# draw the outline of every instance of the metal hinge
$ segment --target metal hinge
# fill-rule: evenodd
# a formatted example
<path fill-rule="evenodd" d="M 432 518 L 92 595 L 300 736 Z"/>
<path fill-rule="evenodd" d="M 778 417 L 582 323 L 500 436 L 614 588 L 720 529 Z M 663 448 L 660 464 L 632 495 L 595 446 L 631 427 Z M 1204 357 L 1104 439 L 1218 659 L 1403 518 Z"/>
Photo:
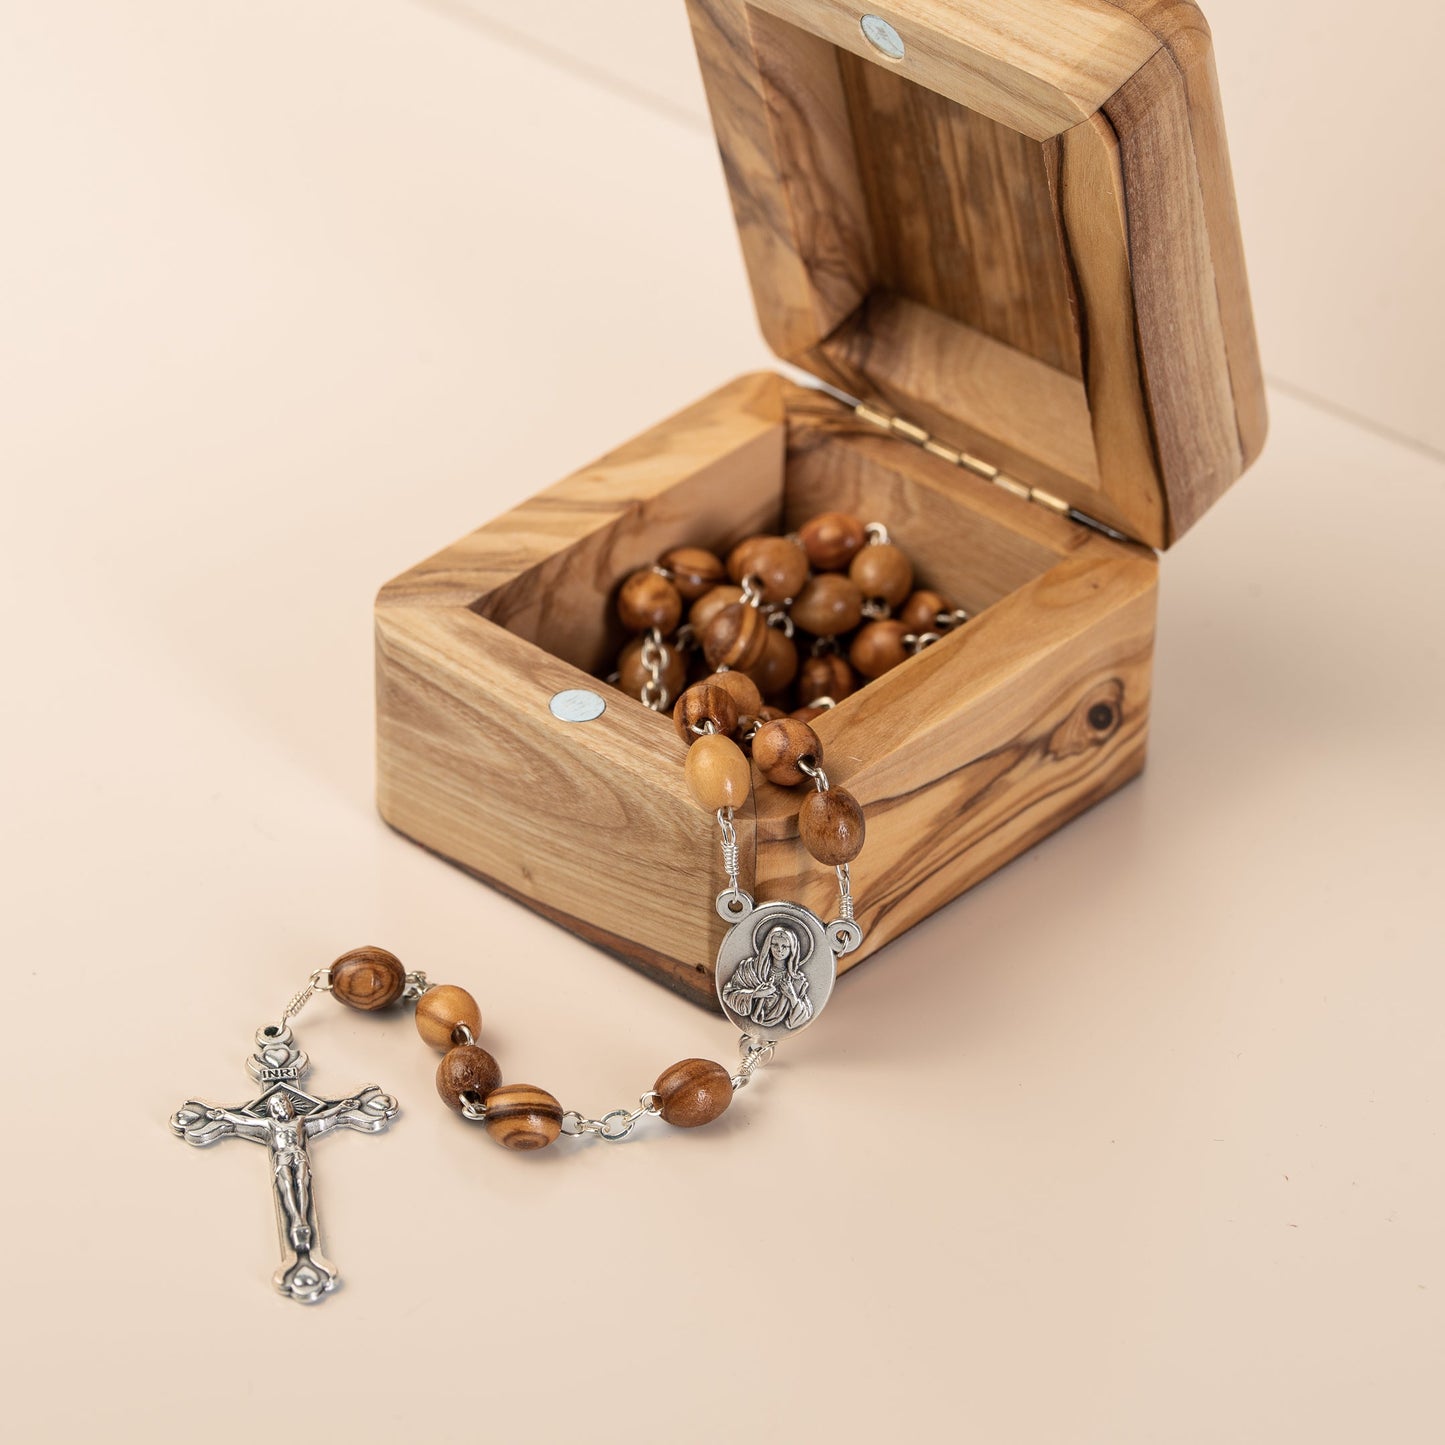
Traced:
<path fill-rule="evenodd" d="M 1082 512 L 1054 494 L 1020 481 L 980 458 L 946 445 L 924 429 L 900 416 L 892 415 L 828 386 L 829 391 L 847 404 L 860 419 L 914 444 L 949 464 L 959 467 L 1023 500 L 1035 503 L 1054 513 L 1120 541 L 1130 540 L 1126 535 Z"/>

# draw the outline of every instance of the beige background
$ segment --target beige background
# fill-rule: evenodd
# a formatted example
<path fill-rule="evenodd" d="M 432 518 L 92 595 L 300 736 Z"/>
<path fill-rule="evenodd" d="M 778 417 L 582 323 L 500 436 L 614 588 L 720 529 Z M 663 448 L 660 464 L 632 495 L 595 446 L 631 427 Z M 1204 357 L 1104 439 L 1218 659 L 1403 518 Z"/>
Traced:
<path fill-rule="evenodd" d="M 7 640 L 3 869 L 8 969 L 5 1415 L 22 1440 L 254 1441 L 259 1433 L 365 1442 L 474 1433 L 502 1441 L 974 1440 L 1008 1442 L 1437 1441 L 1445 1322 L 1439 1025 L 1442 1008 L 1441 534 L 1445 509 L 1438 396 L 1440 151 L 1426 107 L 1441 26 L 1434 6 L 1394 6 L 1375 39 L 1342 3 L 1213 6 L 1273 396 L 1274 436 L 1258 468 L 1165 565 L 1152 763 L 1147 776 L 847 979 L 826 1018 L 714 1129 L 512 1158 L 452 1119 L 431 1098 L 431 1059 L 404 1018 L 357 1019 L 320 1000 L 301 1019 L 319 1089 L 379 1080 L 404 1102 L 394 1133 L 317 1146 L 324 1229 L 349 1287 L 317 1312 L 287 1308 L 268 1291 L 275 1246 L 263 1158 L 237 1143 L 201 1155 L 171 1139 L 163 1120 L 186 1095 L 241 1100 L 248 1040 L 314 966 L 366 939 L 477 992 L 507 1066 L 594 1113 L 632 1098 L 671 1059 L 731 1047 L 721 1024 L 389 834 L 371 810 L 370 595 L 384 577 L 740 370 L 764 363 L 676 6 L 312 0 L 23 4 L 0 2 L 0 136 L 4 136 L 0 380 Z"/>

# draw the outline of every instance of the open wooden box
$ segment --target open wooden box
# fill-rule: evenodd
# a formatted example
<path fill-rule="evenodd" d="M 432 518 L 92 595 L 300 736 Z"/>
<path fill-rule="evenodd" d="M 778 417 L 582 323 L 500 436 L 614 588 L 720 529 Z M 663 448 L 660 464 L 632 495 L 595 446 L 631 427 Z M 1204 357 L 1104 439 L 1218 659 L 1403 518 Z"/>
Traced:
<path fill-rule="evenodd" d="M 669 719 L 600 684 L 623 642 L 612 604 L 619 581 L 680 542 L 723 548 L 755 531 L 789 531 L 814 512 L 837 509 L 884 521 L 927 585 L 978 615 L 816 719 L 830 774 L 865 805 L 869 841 L 851 871 L 866 942 L 839 964 L 849 968 L 1135 775 L 1145 760 L 1157 560 L 1246 467 L 1263 444 L 1265 410 L 1208 31 L 1194 5 L 1154 0 L 903 0 L 871 15 L 838 0 L 687 0 L 762 327 L 773 349 L 854 399 L 799 387 L 771 373 L 743 377 L 386 585 L 377 602 L 380 811 L 392 826 L 564 925 L 715 1008 L 711 970 L 725 926 L 712 905 L 722 881 L 716 833 L 683 786 L 684 749 Z M 761 782 L 738 824 L 745 887 L 831 915 L 836 883 L 796 838 L 797 795 Z M 584 724 L 558 720 L 548 703 L 565 688 L 590 688 L 608 699 L 604 714 Z"/>

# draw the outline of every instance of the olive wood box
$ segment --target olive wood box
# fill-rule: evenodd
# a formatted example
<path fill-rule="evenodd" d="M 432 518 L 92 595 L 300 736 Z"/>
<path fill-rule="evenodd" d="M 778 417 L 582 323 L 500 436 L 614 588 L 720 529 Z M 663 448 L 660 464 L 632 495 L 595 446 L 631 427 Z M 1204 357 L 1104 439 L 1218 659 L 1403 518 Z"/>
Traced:
<path fill-rule="evenodd" d="M 975 614 L 967 623 L 816 719 L 830 777 L 865 805 L 868 840 L 851 873 L 866 942 L 839 964 L 851 967 L 1136 775 L 1145 761 L 1158 560 L 1249 465 L 1264 441 L 1264 402 L 1208 30 L 1194 5 L 1163 0 L 900 0 L 874 15 L 837 0 L 687 0 L 761 326 L 772 348 L 834 389 L 806 389 L 771 373 L 744 376 L 413 568 L 381 589 L 376 609 L 380 812 L 394 828 L 584 937 L 713 1007 L 712 967 L 725 927 L 712 902 L 723 881 L 716 826 L 689 798 L 673 722 L 603 684 L 624 640 L 613 611 L 619 581 L 681 542 L 722 549 L 754 532 L 791 530 L 816 511 L 840 509 L 885 522 L 927 585 Z M 738 820 L 744 887 L 833 916 L 837 882 L 798 842 L 796 793 L 760 781 Z M 559 721 L 549 700 L 570 687 L 597 691 L 607 708 L 588 723 Z"/>

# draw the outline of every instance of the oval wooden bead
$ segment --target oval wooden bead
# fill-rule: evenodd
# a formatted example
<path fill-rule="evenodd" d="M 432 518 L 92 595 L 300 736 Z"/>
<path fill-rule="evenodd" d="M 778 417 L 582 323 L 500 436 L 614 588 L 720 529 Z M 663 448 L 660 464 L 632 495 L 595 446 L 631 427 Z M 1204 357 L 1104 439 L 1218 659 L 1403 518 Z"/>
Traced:
<path fill-rule="evenodd" d="M 801 666 L 798 685 L 798 701 L 807 706 L 822 697 L 831 697 L 836 703 L 849 695 L 857 688 L 857 677 L 846 659 L 835 653 L 824 653 L 806 659 Z"/>
<path fill-rule="evenodd" d="M 834 787 L 825 792 L 813 792 L 805 798 L 798 815 L 800 837 L 810 854 L 822 865 L 835 866 L 849 862 L 857 857 L 863 846 L 866 832 L 864 814 L 856 799 L 847 790 Z"/>
<path fill-rule="evenodd" d="M 714 587 L 726 580 L 727 574 L 723 561 L 713 553 L 703 548 L 681 546 L 670 549 L 659 560 L 659 564 L 673 574 L 673 584 L 686 602 L 694 602 Z"/>
<path fill-rule="evenodd" d="M 752 756 L 759 769 L 768 780 L 781 786 L 795 786 L 804 781 L 805 775 L 798 765 L 800 760 L 808 760 L 815 766 L 822 766 L 823 746 L 815 731 L 806 723 L 793 716 L 766 722 L 753 737 Z"/>
<path fill-rule="evenodd" d="M 829 637 L 852 631 L 861 621 L 864 596 L 857 584 L 850 578 L 840 573 L 822 573 L 809 580 L 798 595 L 789 612 L 795 625 L 815 635 Z"/>
<path fill-rule="evenodd" d="M 652 568 L 635 572 L 624 581 L 618 595 L 617 610 L 623 625 L 632 631 L 641 632 L 654 628 L 668 634 L 677 627 L 682 615 L 682 597 L 673 583 Z"/>
<path fill-rule="evenodd" d="M 502 1082 L 500 1066 L 490 1053 L 475 1045 L 460 1045 L 450 1049 L 439 1062 L 435 1080 L 438 1094 L 448 1107 L 459 1114 L 463 1112 L 463 1095 L 472 1095 L 481 1104 Z"/>
<path fill-rule="evenodd" d="M 737 705 L 730 691 L 710 680 L 693 684 L 679 698 L 673 713 L 675 725 L 682 740 L 690 745 L 699 738 L 704 724 L 711 723 L 718 734 L 730 737 L 737 729 L 739 715 Z"/>
<path fill-rule="evenodd" d="M 869 544 L 859 551 L 850 565 L 849 575 L 866 598 L 882 600 L 890 606 L 898 606 L 906 600 L 912 590 L 913 580 L 912 565 L 901 549 L 890 543 Z"/>
<path fill-rule="evenodd" d="M 491 1138 L 508 1149 L 527 1151 L 543 1148 L 555 1141 L 561 1133 L 563 1111 L 559 1101 L 545 1090 L 527 1084 L 510 1084 L 493 1089 L 485 1098 L 486 1115 L 484 1127 Z"/>
<path fill-rule="evenodd" d="M 896 618 L 869 623 L 857 634 L 850 649 L 849 660 L 854 669 L 866 679 L 876 678 L 908 659 L 908 652 L 903 640 L 910 630 Z"/>
<path fill-rule="evenodd" d="M 913 592 L 898 611 L 896 619 L 905 624 L 909 632 L 917 634 L 939 630 L 938 615 L 951 611 L 950 604 L 937 592 L 925 589 Z"/>
<path fill-rule="evenodd" d="M 455 1042 L 454 1033 L 459 1026 L 467 1026 L 474 1039 L 481 1031 L 481 1015 L 475 1000 L 469 992 L 457 986 L 441 985 L 430 989 L 418 999 L 416 1009 L 416 1026 L 421 1037 L 430 1046 L 441 1049 L 450 1049 Z"/>
<path fill-rule="evenodd" d="M 690 608 L 688 621 L 700 638 L 709 623 L 725 606 L 742 601 L 743 595 L 741 587 L 725 584 L 713 588 L 702 595 Z"/>
<path fill-rule="evenodd" d="M 737 707 L 739 718 L 758 716 L 763 706 L 762 695 L 757 685 L 747 674 L 734 670 L 727 670 L 713 675 L 709 681 L 726 689 L 732 696 Z"/>
<path fill-rule="evenodd" d="M 405 969 L 398 958 L 387 950 L 377 947 L 363 947 L 347 951 L 329 966 L 331 990 L 335 998 L 350 1008 L 362 1011 L 375 1011 L 389 1006 L 400 998 L 405 987 Z"/>
<path fill-rule="evenodd" d="M 747 674 L 755 683 L 762 694 L 772 696 L 787 688 L 796 675 L 798 660 L 796 645 L 779 629 L 769 627 L 760 658 L 747 669 Z"/>
<path fill-rule="evenodd" d="M 764 602 L 780 603 L 797 596 L 809 576 L 808 556 L 799 545 L 785 537 L 757 536 L 738 544 L 729 555 L 728 570 L 734 581 L 741 583 L 748 576 L 759 582 Z"/>
<path fill-rule="evenodd" d="M 685 765 L 685 781 L 694 798 L 705 811 L 713 812 L 726 807 L 738 808 L 746 802 L 751 788 L 751 769 L 747 758 L 735 742 L 719 734 L 700 737 L 689 749 Z"/>
<path fill-rule="evenodd" d="M 704 1125 L 718 1118 L 731 1104 L 734 1092 L 728 1070 L 716 1062 L 692 1057 L 674 1064 L 659 1075 L 653 1090 L 659 1097 L 660 1115 L 665 1122 L 676 1127 L 689 1128 Z"/>
<path fill-rule="evenodd" d="M 865 545 L 866 535 L 864 523 L 852 515 L 839 512 L 829 512 L 813 517 L 799 528 L 799 535 L 812 566 L 819 571 L 836 571 L 846 569 L 855 555 Z"/>
<path fill-rule="evenodd" d="M 632 698 L 640 700 L 644 686 L 651 676 L 642 659 L 642 651 L 646 638 L 636 638 L 625 647 L 619 659 L 617 687 Z M 662 657 L 661 680 L 667 698 L 676 697 L 686 683 L 687 665 L 686 655 L 666 642 L 661 645 Z"/>
<path fill-rule="evenodd" d="M 764 617 L 758 609 L 743 603 L 732 603 L 723 607 L 711 618 L 702 634 L 703 650 L 708 666 L 715 671 L 723 667 L 747 671 L 762 658 L 769 630 Z"/>

